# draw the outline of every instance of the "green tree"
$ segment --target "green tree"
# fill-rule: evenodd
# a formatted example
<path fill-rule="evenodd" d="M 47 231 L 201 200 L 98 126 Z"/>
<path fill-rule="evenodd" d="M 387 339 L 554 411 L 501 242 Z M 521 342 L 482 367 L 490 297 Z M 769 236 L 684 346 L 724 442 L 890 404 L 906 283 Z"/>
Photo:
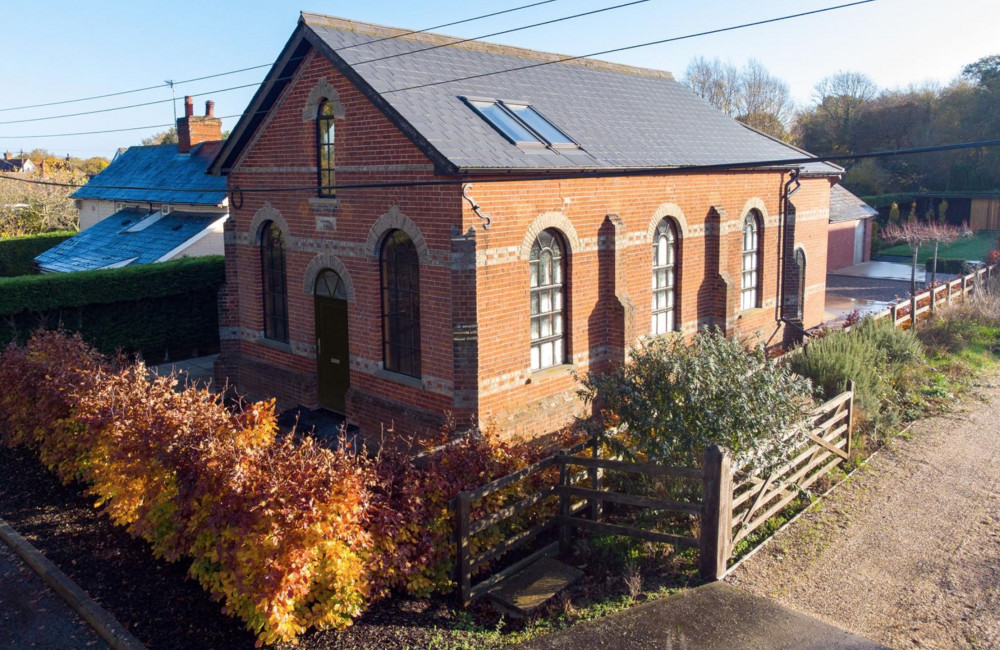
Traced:
<path fill-rule="evenodd" d="M 171 127 L 166 130 L 155 134 L 141 140 L 141 145 L 146 146 L 168 144 L 176 144 L 178 141 L 176 127 Z"/>

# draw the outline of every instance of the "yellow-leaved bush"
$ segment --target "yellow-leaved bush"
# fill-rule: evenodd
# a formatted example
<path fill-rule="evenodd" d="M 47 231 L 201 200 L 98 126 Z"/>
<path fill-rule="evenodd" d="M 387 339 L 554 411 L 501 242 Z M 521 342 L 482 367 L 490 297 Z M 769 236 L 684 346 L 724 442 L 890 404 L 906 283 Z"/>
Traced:
<path fill-rule="evenodd" d="M 417 596 L 451 589 L 454 558 L 453 526 L 447 503 L 460 491 L 471 489 L 535 461 L 542 452 L 527 445 L 500 441 L 493 435 L 465 436 L 418 464 L 408 455 L 387 453 L 373 459 L 358 450 L 324 448 L 309 436 L 279 435 L 274 400 L 228 409 L 217 396 L 197 387 L 178 388 L 176 378 L 152 376 L 143 365 L 109 360 L 94 352 L 78 336 L 38 331 L 25 346 L 9 345 L 0 355 L 0 440 L 7 446 L 27 445 L 65 483 L 79 479 L 113 522 L 149 542 L 155 554 L 171 561 L 187 558 L 191 576 L 258 635 L 259 644 L 292 640 L 308 629 L 343 629 L 373 601 L 397 589 Z M 517 496 L 532 486 L 519 486 L 476 505 L 480 514 Z M 479 545 L 510 531 L 496 528 L 479 537 Z"/>

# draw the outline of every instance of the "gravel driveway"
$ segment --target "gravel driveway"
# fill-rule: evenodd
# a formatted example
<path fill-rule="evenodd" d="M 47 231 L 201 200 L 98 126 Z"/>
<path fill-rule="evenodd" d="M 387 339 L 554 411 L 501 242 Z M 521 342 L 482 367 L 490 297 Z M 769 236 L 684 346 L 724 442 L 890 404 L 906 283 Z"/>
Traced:
<path fill-rule="evenodd" d="M 726 578 L 730 583 L 896 648 L 1000 648 L 1000 372 L 983 379 L 982 400 L 970 399 L 952 413 L 916 423 L 911 440 L 900 439 L 878 455 L 822 503 L 790 526 Z"/>

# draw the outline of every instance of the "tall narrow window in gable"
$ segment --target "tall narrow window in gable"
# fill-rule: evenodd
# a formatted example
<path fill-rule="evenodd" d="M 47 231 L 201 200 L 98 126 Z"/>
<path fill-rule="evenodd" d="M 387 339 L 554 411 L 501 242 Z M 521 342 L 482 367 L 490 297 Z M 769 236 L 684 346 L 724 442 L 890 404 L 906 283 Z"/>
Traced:
<path fill-rule="evenodd" d="M 333 104 L 329 100 L 325 100 L 319 105 L 316 123 L 317 127 L 317 143 L 319 196 L 328 197 L 335 195 L 335 190 L 331 189 L 335 182 L 335 129 Z"/>
<path fill-rule="evenodd" d="M 565 356 L 564 327 L 565 323 L 564 288 L 564 267 L 563 246 L 559 232 L 548 228 L 537 237 L 530 251 L 530 294 L 531 370 L 537 370 L 562 364 Z"/>
<path fill-rule="evenodd" d="M 745 310 L 760 307 L 760 278 L 759 273 L 760 267 L 761 249 L 760 234 L 761 230 L 760 217 L 756 210 L 752 210 L 745 219 L 743 231 L 741 301 L 741 309 Z"/>
<path fill-rule="evenodd" d="M 653 247 L 652 304 L 651 331 L 655 336 L 676 330 L 677 239 L 676 224 L 670 219 L 662 219 L 658 225 L 654 236 Z"/>
<path fill-rule="evenodd" d="M 288 321 L 285 246 L 283 233 L 274 222 L 268 221 L 262 226 L 260 246 L 262 277 L 262 287 L 264 314 L 264 332 L 266 338 L 282 342 L 289 342 Z"/>
<path fill-rule="evenodd" d="M 415 246 L 409 236 L 401 230 L 392 230 L 385 238 L 380 252 L 381 268 L 383 359 L 385 369 L 415 377 L 421 376 L 419 259 Z"/>

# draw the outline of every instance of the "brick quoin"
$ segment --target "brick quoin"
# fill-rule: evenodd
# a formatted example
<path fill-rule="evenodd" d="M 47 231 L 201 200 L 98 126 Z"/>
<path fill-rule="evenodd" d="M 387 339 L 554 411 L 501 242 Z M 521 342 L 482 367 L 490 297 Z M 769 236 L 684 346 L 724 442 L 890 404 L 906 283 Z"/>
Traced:
<path fill-rule="evenodd" d="M 311 263 L 318 255 L 333 255 L 342 263 L 354 292 L 348 316 L 351 375 L 345 415 L 373 440 L 390 428 L 398 436 L 433 432 L 450 416 L 460 428 L 470 424 L 495 426 L 505 435 L 535 436 L 549 433 L 586 414 L 573 373 L 600 372 L 623 360 L 628 347 L 650 334 L 653 230 L 660 217 L 675 218 L 680 224 L 677 325 L 687 336 L 706 326 L 717 326 L 730 335 L 775 346 L 791 336 L 778 321 L 779 207 L 788 172 L 764 171 L 670 174 L 640 177 L 474 183 L 469 192 L 493 221 L 489 229 L 462 197 L 462 185 L 340 190 L 335 199 L 319 199 L 316 192 L 239 193 L 238 188 L 306 186 L 317 184 L 315 105 L 317 89 L 332 90 L 343 117 L 336 118 L 336 183 L 438 180 L 432 161 L 320 53 L 310 51 L 227 177 L 234 198 L 226 231 L 226 284 L 220 295 L 220 324 L 223 342 L 216 375 L 252 399 L 276 397 L 280 407 L 318 406 L 314 297 L 304 284 Z M 380 272 L 376 245 L 385 233 L 371 233 L 374 223 L 404 223 L 423 238 L 420 284 L 422 378 L 414 380 L 382 370 Z M 539 224 L 551 224 L 569 245 L 566 257 L 566 365 L 531 373 L 530 368 L 528 233 Z M 795 213 L 794 244 L 805 251 L 807 262 L 803 327 L 813 327 L 823 322 L 830 178 L 804 177 L 792 201 Z M 286 226 L 289 335 L 288 344 L 264 340 L 260 255 L 254 219 L 277 213 Z M 761 308 L 740 311 L 742 224 L 749 205 L 764 212 Z"/>

